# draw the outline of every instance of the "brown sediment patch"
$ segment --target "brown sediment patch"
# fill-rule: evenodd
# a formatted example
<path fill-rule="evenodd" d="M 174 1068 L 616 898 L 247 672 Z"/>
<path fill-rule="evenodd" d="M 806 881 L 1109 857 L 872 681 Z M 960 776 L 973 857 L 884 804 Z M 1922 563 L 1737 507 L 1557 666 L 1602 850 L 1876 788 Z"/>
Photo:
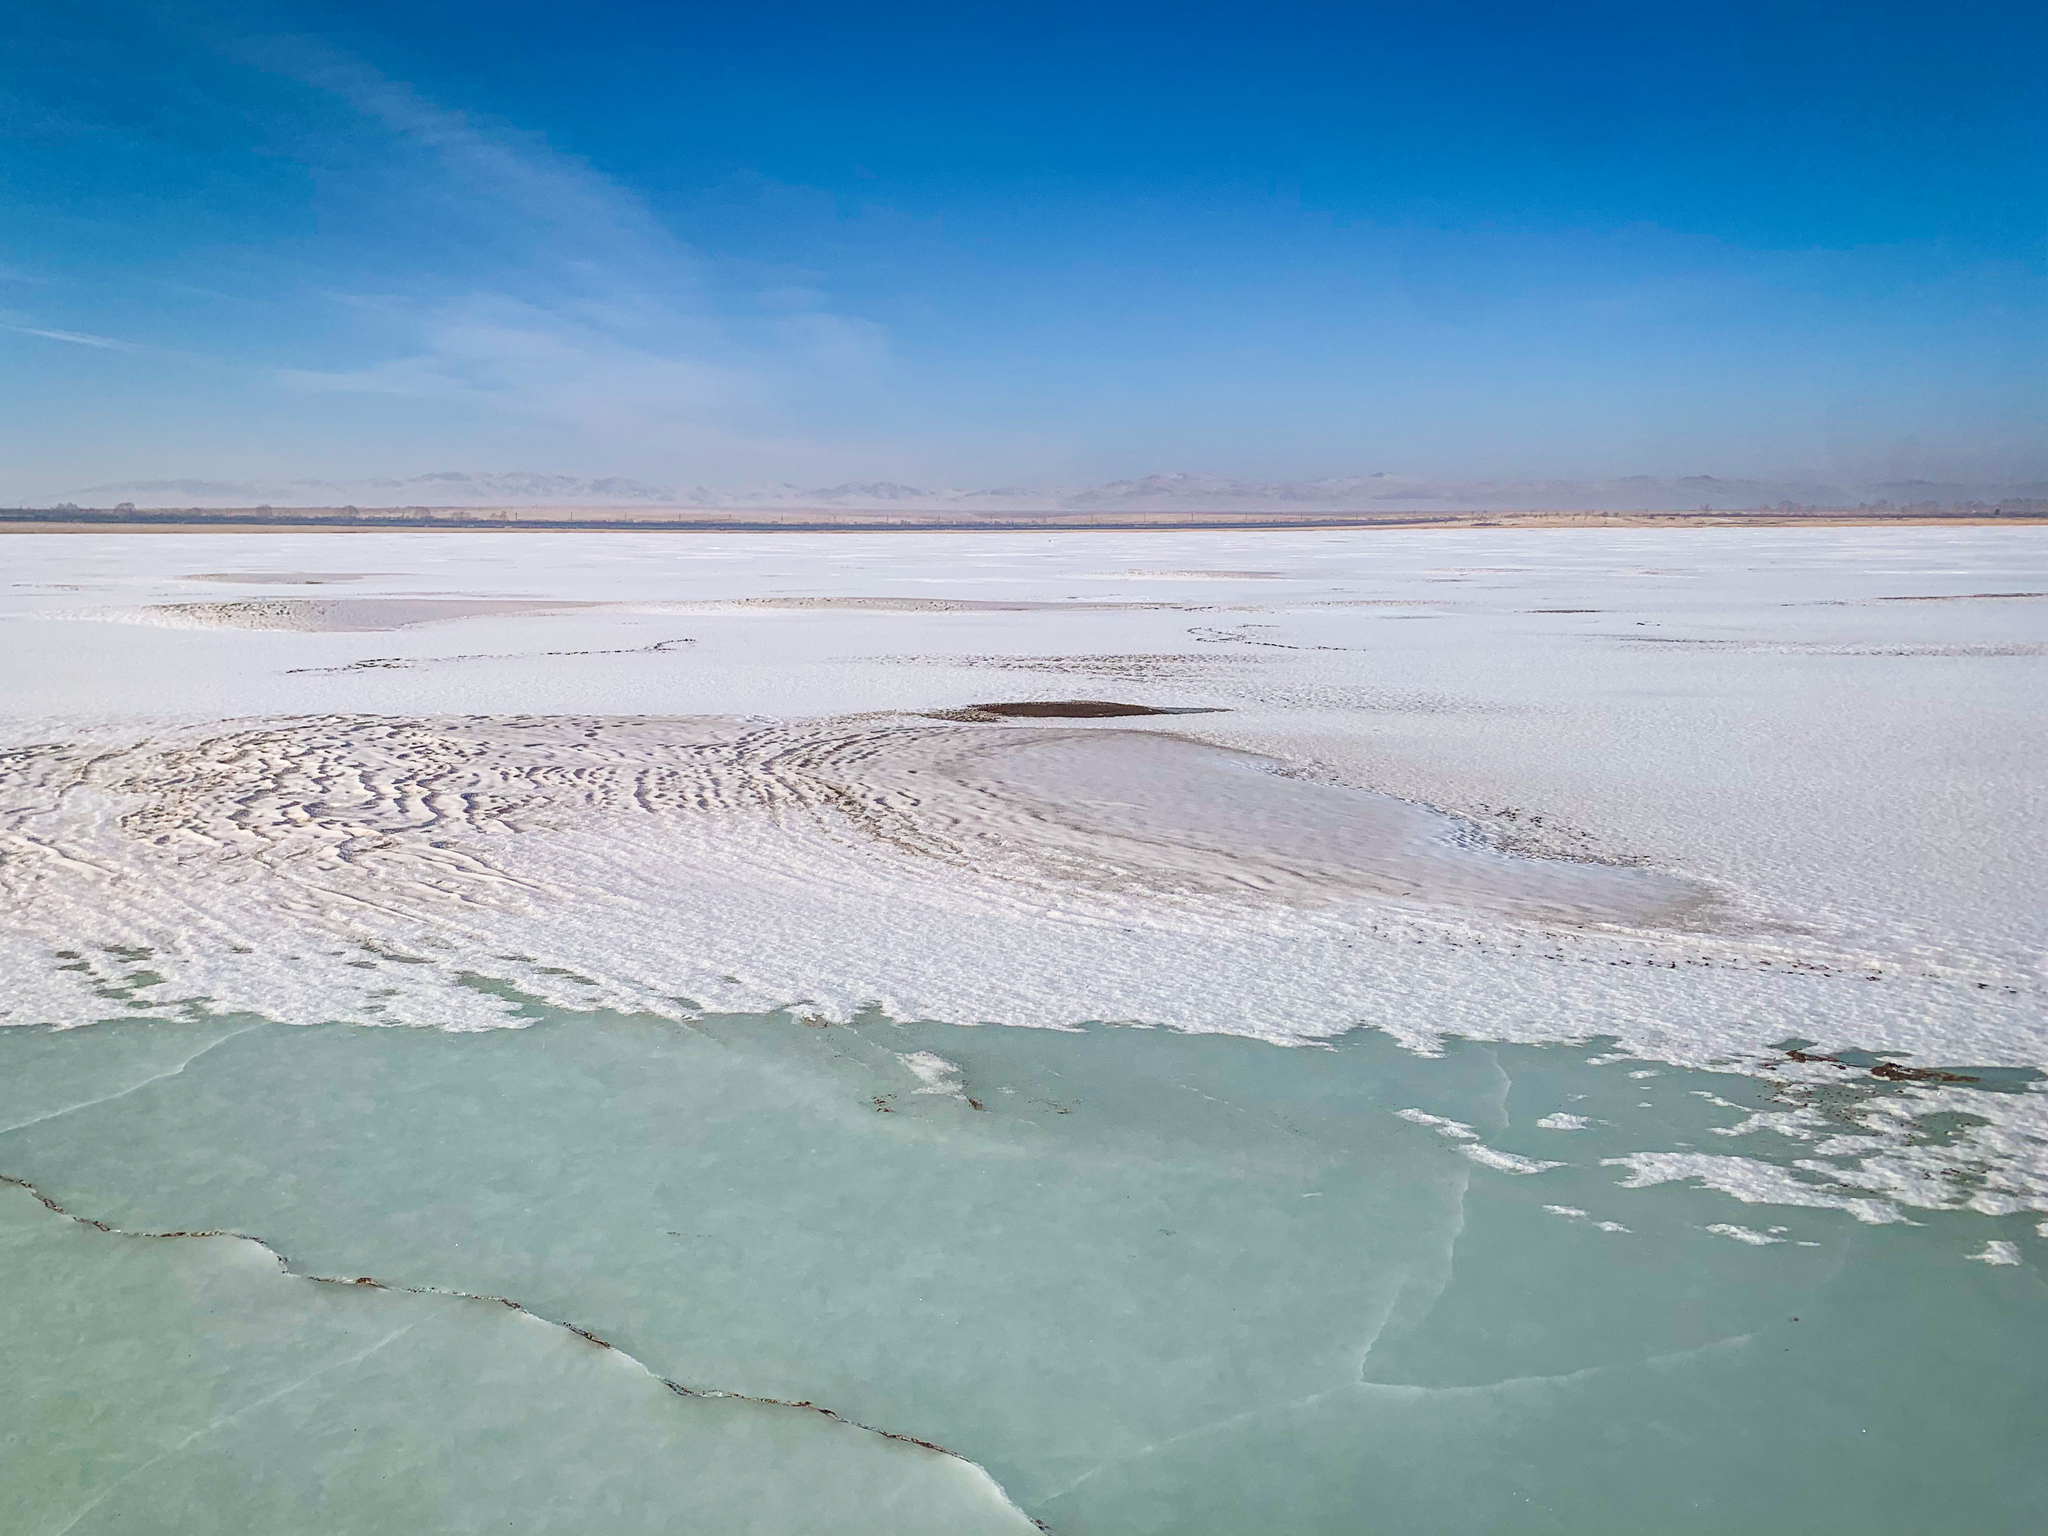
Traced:
<path fill-rule="evenodd" d="M 1228 712 L 1216 707 L 1159 707 L 1100 700 L 1028 700 L 974 704 L 955 711 L 935 712 L 932 717 L 961 720 L 1016 719 L 1092 719 Z"/>
<path fill-rule="evenodd" d="M 1887 1059 L 1878 1059 L 1874 1063 L 1846 1059 L 1846 1054 L 1813 1054 L 1797 1048 L 1786 1050 L 1787 1061 L 1803 1064 L 1824 1064 L 1851 1070 L 1866 1070 L 1872 1077 L 1891 1082 L 1973 1084 L 1980 1083 L 1980 1077 L 1942 1068 L 1904 1066 Z"/>

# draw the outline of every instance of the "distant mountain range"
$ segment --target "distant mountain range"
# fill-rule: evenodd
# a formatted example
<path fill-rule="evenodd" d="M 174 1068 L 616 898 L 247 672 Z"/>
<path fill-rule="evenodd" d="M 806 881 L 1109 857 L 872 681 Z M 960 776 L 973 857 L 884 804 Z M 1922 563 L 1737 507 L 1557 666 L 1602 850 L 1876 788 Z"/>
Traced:
<path fill-rule="evenodd" d="M 167 508 L 456 507 L 822 508 L 1004 514 L 1036 511 L 1479 510 L 1667 510 L 1994 504 L 2048 498 L 2048 481 L 2002 484 L 1910 480 L 1867 483 L 1635 476 L 1604 480 L 1449 480 L 1382 474 L 1286 482 L 1249 482 L 1193 473 L 1168 473 L 1088 487 L 923 488 L 890 481 L 856 482 L 809 488 L 792 483 L 674 488 L 618 477 L 590 478 L 526 472 L 468 473 L 450 471 L 403 478 L 283 481 L 137 480 L 87 486 L 36 503 L 43 506 Z"/>

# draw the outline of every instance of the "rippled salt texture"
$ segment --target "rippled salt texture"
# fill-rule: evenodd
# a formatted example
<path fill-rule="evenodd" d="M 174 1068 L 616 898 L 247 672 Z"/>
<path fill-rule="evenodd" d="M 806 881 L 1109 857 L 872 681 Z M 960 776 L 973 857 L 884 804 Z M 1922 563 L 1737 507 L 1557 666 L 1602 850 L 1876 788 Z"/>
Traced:
<path fill-rule="evenodd" d="M 228 1022 L 0 1032 L 1 1162 L 69 1211 L 133 1231 L 228 1227 L 264 1238 L 298 1272 L 511 1296 L 537 1316 L 585 1329 L 686 1388 L 806 1401 L 981 1464 L 1023 1510 L 1061 1532 L 2036 1531 L 2048 1507 L 2038 1443 L 2048 1368 L 2040 1265 L 1971 1262 L 1987 1231 L 2036 1252 L 2027 1221 L 1927 1212 L 1919 1225 L 1770 1205 L 1680 1183 L 1638 1187 L 1614 1158 L 1711 1142 L 1771 1099 L 1748 1077 L 1639 1067 L 1566 1048 L 1460 1046 L 1427 1060 L 1366 1033 L 1324 1050 L 1130 1028 L 1064 1032 L 732 1016 L 677 1023 L 533 1009 L 531 1028 L 474 1034 Z M 143 1303 L 150 1242 L 73 1229 L 77 1267 L 31 1294 L 78 1293 L 93 1305 L 57 1401 L 96 1404 L 137 1370 L 116 1352 L 188 1337 L 220 1351 L 228 1312 L 250 1311 L 250 1348 L 211 1354 L 204 1384 L 141 1372 L 149 1394 L 236 1408 L 412 1323 L 363 1378 L 340 1371 L 285 1419 L 236 1430 L 218 1450 L 175 1445 L 210 1409 L 187 1407 L 164 1426 L 125 1408 L 87 1443 L 157 1462 L 126 1507 L 222 1485 L 271 1500 L 342 1469 L 325 1507 L 344 1512 L 374 1466 L 392 1469 L 369 1505 L 389 1527 L 439 1528 L 437 1510 L 499 1511 L 521 1490 L 562 1501 L 634 1460 L 608 1530 L 675 1529 L 745 1501 L 703 1470 L 700 1448 L 731 1400 L 683 1405 L 572 1336 L 492 1307 L 284 1281 L 246 1254 L 241 1291 Z M 789 1480 L 746 1529 L 815 1529 L 828 1506 L 852 1529 L 918 1530 L 916 1512 L 1001 1524 L 964 1461 L 950 1481 L 887 1442 L 782 1408 L 738 1442 L 733 1481 Z M 1753 1131 L 1743 1143 L 1757 1166 L 1796 1175 L 1797 1140 Z M 79 1504 L 125 1467 L 70 1453 Z M 553 1503 L 514 1520 L 516 1529 L 588 1529 Z M 483 1461 L 461 1476 L 429 1454 L 444 1441 Z M 41 1423 L 59 1387 L 44 1375 L 23 1407 Z M 683 1487 L 690 1520 L 636 1503 Z M 409 1441 L 407 1404 L 433 1418 Z"/>
<path fill-rule="evenodd" d="M 2039 905 L 2039 598 L 2043 544 L 2031 529 L 1203 535 L 939 537 L 371 534 L 351 539 L 347 617 L 406 624 L 386 637 L 234 627 L 341 613 L 297 592 L 340 552 L 320 535 L 11 537 L 0 725 L 20 752 L 0 775 L 11 894 L 37 925 L 13 970 L 59 983 L 49 951 L 96 943 L 149 948 L 168 989 L 220 1003 L 369 1006 L 344 937 L 537 954 L 633 1003 L 677 995 L 756 1007 L 804 996 L 839 1014 L 872 1000 L 911 1015 L 1052 1024 L 1108 1014 L 1199 1027 L 1220 1000 L 1242 1029 L 1295 1038 L 1371 1021 L 1418 1039 L 1447 1030 L 1528 1037 L 1606 1027 L 1658 1055 L 1766 1045 L 1780 1020 L 1826 1045 L 2037 1059 Z M 1062 738 L 1058 747 L 990 749 L 978 796 L 917 794 L 920 759 L 943 747 L 909 715 L 989 698 L 997 677 L 1025 696 L 1104 695 L 1226 713 L 1087 727 L 1121 733 L 1121 750 Z M 1350 793 L 1292 818 L 1272 774 L 1213 775 L 1199 757 L 1140 758 L 1147 732 L 1169 732 Z M 448 1024 L 491 1022 L 448 1003 L 444 968 L 379 981 L 383 1015 Z M 689 795 L 640 794 L 676 773 L 673 716 L 722 721 L 726 761 L 683 764 Z M 25 979 L 14 1017 L 92 1017 L 90 995 Z M 1589 925 L 1662 934 L 1598 951 L 1635 969 L 1619 987 L 1580 964 Z M 223 575 L 269 575 L 278 595 L 194 604 Z M 1251 828 L 1304 833 L 1267 870 L 1218 868 L 1267 854 Z M 881 951 L 838 943 L 856 911 L 880 910 Z M 317 876 L 374 861 L 385 900 Z M 1159 893 L 1256 896 L 1269 875 L 1272 903 L 1161 902 Z M 1059 792 L 1074 772 L 1121 826 Z M 225 883 L 244 885 L 242 911 L 208 914 Z M 774 964 L 746 941 L 764 925 L 782 936 Z M 1418 931 L 1457 948 L 1417 965 Z M 49 621 L 115 615 L 195 628 Z"/>

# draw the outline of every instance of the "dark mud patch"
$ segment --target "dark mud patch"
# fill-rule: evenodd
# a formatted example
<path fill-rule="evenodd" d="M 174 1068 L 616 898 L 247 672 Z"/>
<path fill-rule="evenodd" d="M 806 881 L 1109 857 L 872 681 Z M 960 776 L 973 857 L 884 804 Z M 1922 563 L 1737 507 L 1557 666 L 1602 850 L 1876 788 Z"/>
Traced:
<path fill-rule="evenodd" d="M 989 721 L 1011 719 L 1094 719 L 1229 712 L 1216 707 L 1159 707 L 1100 700 L 1033 700 L 974 704 L 956 710 L 932 712 L 931 718 L 967 721 Z"/>
<path fill-rule="evenodd" d="M 2044 1074 L 2033 1068 L 1992 1066 L 1925 1067 L 1909 1066 L 1892 1059 L 1898 1052 L 1872 1052 L 1850 1049 L 1825 1054 L 1808 1052 L 1798 1044 L 1782 1045 L 1788 1063 L 1823 1064 L 1857 1072 L 1886 1083 L 1967 1085 L 1986 1092 L 2021 1093 L 2032 1091 L 2034 1085 L 2043 1080 Z"/>

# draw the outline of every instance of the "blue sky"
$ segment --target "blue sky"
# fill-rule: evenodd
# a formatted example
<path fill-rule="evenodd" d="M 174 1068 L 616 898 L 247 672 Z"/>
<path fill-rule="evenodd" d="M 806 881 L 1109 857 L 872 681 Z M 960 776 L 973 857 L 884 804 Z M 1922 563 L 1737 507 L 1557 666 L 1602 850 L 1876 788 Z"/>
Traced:
<path fill-rule="evenodd" d="M 1177 468 L 1262 480 L 1377 472 L 1500 478 L 1702 473 L 2013 479 L 2048 474 L 2043 9 L 2031 4 L 1555 4 L 533 5 L 514 0 L 360 0 L 348 6 L 55 4 L 16 16 L 0 73 L 0 495 L 129 478 L 343 476 L 512 468 L 706 483 L 864 478 L 979 485 L 1087 482 Z"/>

